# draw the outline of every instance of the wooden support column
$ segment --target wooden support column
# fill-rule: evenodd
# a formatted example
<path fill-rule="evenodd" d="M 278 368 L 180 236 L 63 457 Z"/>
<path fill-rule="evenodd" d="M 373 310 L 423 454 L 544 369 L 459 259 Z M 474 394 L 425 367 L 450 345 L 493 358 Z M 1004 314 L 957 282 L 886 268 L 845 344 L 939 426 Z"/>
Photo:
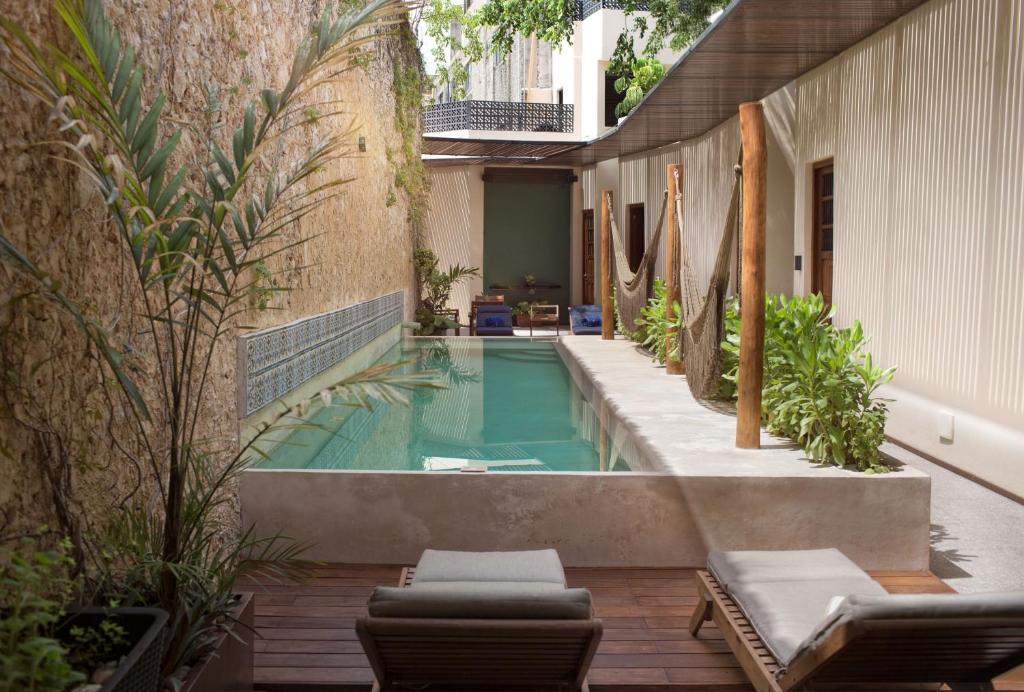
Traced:
<path fill-rule="evenodd" d="M 679 191 L 676 178 L 677 173 L 681 184 L 683 171 L 682 165 L 670 164 L 667 168 L 667 232 L 666 249 L 667 253 L 666 268 L 666 296 L 667 300 L 666 315 L 670 325 L 674 325 L 677 316 L 674 308 L 675 304 L 681 302 L 679 252 L 681 240 L 678 231 L 676 216 L 676 196 Z M 677 328 L 669 325 L 666 335 L 666 373 L 670 375 L 682 375 L 686 371 L 680 358 L 673 358 L 671 354 L 677 343 Z"/>
<path fill-rule="evenodd" d="M 600 239 L 600 269 L 602 312 L 602 340 L 614 340 L 615 324 L 615 319 L 612 298 L 612 271 L 611 264 L 612 260 L 611 217 L 612 192 L 607 190 L 602 192 Z"/>
<path fill-rule="evenodd" d="M 739 109 L 742 150 L 743 199 L 742 246 L 741 322 L 736 444 L 740 448 L 755 449 L 760 447 L 761 404 L 762 395 L 765 321 L 766 223 L 767 159 L 763 107 L 757 102 L 742 104 Z"/>

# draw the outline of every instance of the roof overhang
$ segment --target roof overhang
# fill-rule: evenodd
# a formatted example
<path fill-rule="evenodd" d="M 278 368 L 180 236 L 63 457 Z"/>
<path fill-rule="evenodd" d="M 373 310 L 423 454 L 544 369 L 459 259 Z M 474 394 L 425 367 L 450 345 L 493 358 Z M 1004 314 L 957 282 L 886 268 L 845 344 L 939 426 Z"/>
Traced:
<path fill-rule="evenodd" d="M 424 154 L 479 157 L 494 162 L 580 166 L 653 149 L 700 136 L 737 114 L 740 103 L 760 100 L 876 32 L 929 0 L 734 0 L 667 72 L 665 77 L 618 126 L 595 140 L 584 142 L 533 141 L 518 139 L 464 139 L 431 135 L 424 137 Z"/>

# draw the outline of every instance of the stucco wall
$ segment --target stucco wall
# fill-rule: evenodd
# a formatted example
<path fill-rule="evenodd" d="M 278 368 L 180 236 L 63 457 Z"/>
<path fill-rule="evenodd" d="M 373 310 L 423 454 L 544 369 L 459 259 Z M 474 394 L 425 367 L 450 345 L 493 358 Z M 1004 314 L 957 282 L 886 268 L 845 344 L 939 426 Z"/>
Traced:
<path fill-rule="evenodd" d="M 881 364 L 898 366 L 890 434 L 982 478 L 1024 496 L 1024 286 L 1024 233 L 1021 166 L 1024 148 L 1024 0 L 934 0 L 797 81 L 797 220 L 795 244 L 810 256 L 811 163 L 834 156 L 836 179 L 834 294 L 839 324 L 861 320 L 872 339 L 870 349 Z M 941 439 L 937 428 L 944 411 L 955 418 L 953 439 Z M 811 277 L 809 271 L 796 273 L 795 290 L 809 290 Z"/>
<path fill-rule="evenodd" d="M 339 197 L 285 231 L 289 240 L 310 239 L 270 263 L 279 283 L 294 290 L 273 298 L 270 310 L 249 309 L 238 321 L 258 328 L 276 325 L 402 288 L 414 294 L 411 258 L 413 235 L 405 193 L 393 188 L 397 166 L 401 137 L 396 130 L 392 55 L 402 54 L 408 68 L 419 64 L 396 37 L 374 48 L 368 65 L 347 74 L 326 96 L 341 97 L 346 115 L 341 123 L 324 120 L 294 129 L 272 153 L 283 169 L 326 134 L 326 128 L 353 125 L 352 145 L 361 134 L 368 150 L 323 175 L 353 178 Z M 213 113 L 220 138 L 232 132 L 246 103 L 265 86 L 280 86 L 286 81 L 293 53 L 324 5 L 323 0 L 154 0 L 136 3 L 108 2 L 112 17 L 147 69 L 143 100 L 149 104 L 160 90 L 167 96 L 166 116 L 202 127 L 208 102 L 203 89 L 216 93 L 221 107 Z M 67 166 L 53 162 L 36 142 L 52 138 L 44 110 L 4 81 L 0 83 L 0 219 L 8 233 L 95 315 L 114 327 L 143 383 L 154 379 L 135 309 L 139 298 L 127 273 L 121 243 L 103 216 L 103 205 Z M 21 385 L 42 395 L 55 430 L 63 437 L 79 469 L 74 482 L 81 487 L 86 514 L 119 502 L 137 482 L 137 469 L 115 450 L 111 437 L 124 433 L 124 419 L 108 414 L 93 359 L 70 324 L 51 313 L 9 304 L 12 296 L 25 286 L 9 268 L 0 266 L 0 309 L 4 355 L 17 366 Z M 0 421 L 0 536 L 50 521 L 37 438 L 4 415 Z M 201 435 L 230 449 L 238 434 L 235 395 L 236 354 L 232 331 L 215 354 Z M 59 23 L 48 2 L 4 0 L 1 11 L 23 22 L 33 36 L 52 41 Z M 179 162 L 200 171 L 207 157 L 201 132 L 188 130 L 178 151 Z M 34 364 L 53 358 L 42 370 L 32 371 Z M 143 471 L 142 484 L 152 482 Z"/>

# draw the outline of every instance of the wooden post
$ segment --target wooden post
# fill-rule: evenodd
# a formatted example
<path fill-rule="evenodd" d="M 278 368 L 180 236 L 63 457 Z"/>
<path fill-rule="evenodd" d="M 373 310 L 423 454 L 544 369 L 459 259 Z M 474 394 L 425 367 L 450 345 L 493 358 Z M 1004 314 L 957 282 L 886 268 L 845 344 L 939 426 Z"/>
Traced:
<path fill-rule="evenodd" d="M 741 324 L 736 443 L 738 448 L 757 449 L 760 444 L 761 407 L 763 376 L 765 314 L 764 309 L 765 297 L 766 189 L 767 161 L 763 107 L 758 103 L 743 103 L 739 108 L 742 149 L 743 201 L 742 248 Z"/>
<path fill-rule="evenodd" d="M 614 340 L 615 324 L 615 319 L 612 300 L 612 271 L 611 222 L 610 213 L 612 201 L 612 192 L 607 190 L 602 192 L 601 226 L 600 231 L 600 259 L 601 267 L 600 271 L 601 283 L 602 313 L 602 340 Z"/>
<path fill-rule="evenodd" d="M 674 325 L 677 316 L 674 308 L 675 304 L 681 301 L 680 278 L 680 268 L 677 264 L 681 239 L 678 232 L 675 201 L 678 190 L 676 177 L 677 171 L 681 183 L 683 170 L 682 165 L 670 164 L 667 168 L 667 230 L 666 249 L 667 253 L 666 276 L 666 297 L 667 301 L 666 314 L 669 324 L 666 335 L 666 373 L 670 375 L 683 375 L 685 370 L 681 359 L 670 356 L 677 343 L 677 329 Z"/>

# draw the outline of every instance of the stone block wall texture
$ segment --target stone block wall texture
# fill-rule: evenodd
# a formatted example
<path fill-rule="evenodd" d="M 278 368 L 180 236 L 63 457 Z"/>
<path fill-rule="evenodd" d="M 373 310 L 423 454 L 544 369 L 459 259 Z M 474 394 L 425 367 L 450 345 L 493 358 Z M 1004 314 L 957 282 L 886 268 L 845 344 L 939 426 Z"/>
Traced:
<path fill-rule="evenodd" d="M 140 486 L 153 486 L 155 474 L 125 449 L 121 434 L 129 423 L 124 408 L 112 404 L 114 388 L 102 380 L 96 358 L 66 317 L 32 296 L 32 284 L 0 264 L 0 541 L 58 520 L 52 511 L 54 490 L 76 498 L 64 510 L 87 527 Z M 272 154 L 283 170 L 332 127 L 351 128 L 353 151 L 362 135 L 367 148 L 324 175 L 352 178 L 339 196 L 288 229 L 285 239 L 309 241 L 276 257 L 269 268 L 290 292 L 276 294 L 265 311 L 255 301 L 236 323 L 262 329 L 401 289 L 408 290 L 407 309 L 411 311 L 415 287 L 411 261 L 414 238 L 408 199 L 395 187 L 396 167 L 402 165 L 402 137 L 396 127 L 395 71 L 418 69 L 418 56 L 406 37 L 384 37 L 372 47 L 369 63 L 349 72 L 323 96 L 342 99 L 340 119 L 321 118 L 293 129 Z M 285 84 L 295 49 L 323 8 L 324 0 L 107 0 L 108 12 L 145 67 L 144 103 L 149 104 L 161 90 L 167 98 L 166 115 L 187 126 L 174 163 L 200 172 L 207 158 L 206 143 L 209 131 L 230 152 L 230 136 L 246 106 L 265 87 Z M 151 384 L 157 380 L 137 310 L 138 290 L 133 286 L 122 242 L 105 218 L 103 204 L 71 166 L 53 161 L 54 149 L 36 144 L 54 138 L 44 107 L 0 78 L 0 225 L 93 316 L 111 326 L 138 380 Z M 231 450 L 237 443 L 235 330 L 215 353 L 200 434 L 212 449 Z M 0 0 L 0 13 L 19 21 L 35 38 L 69 45 L 50 0 Z M 71 459 L 75 469 L 69 473 L 54 458 Z"/>

